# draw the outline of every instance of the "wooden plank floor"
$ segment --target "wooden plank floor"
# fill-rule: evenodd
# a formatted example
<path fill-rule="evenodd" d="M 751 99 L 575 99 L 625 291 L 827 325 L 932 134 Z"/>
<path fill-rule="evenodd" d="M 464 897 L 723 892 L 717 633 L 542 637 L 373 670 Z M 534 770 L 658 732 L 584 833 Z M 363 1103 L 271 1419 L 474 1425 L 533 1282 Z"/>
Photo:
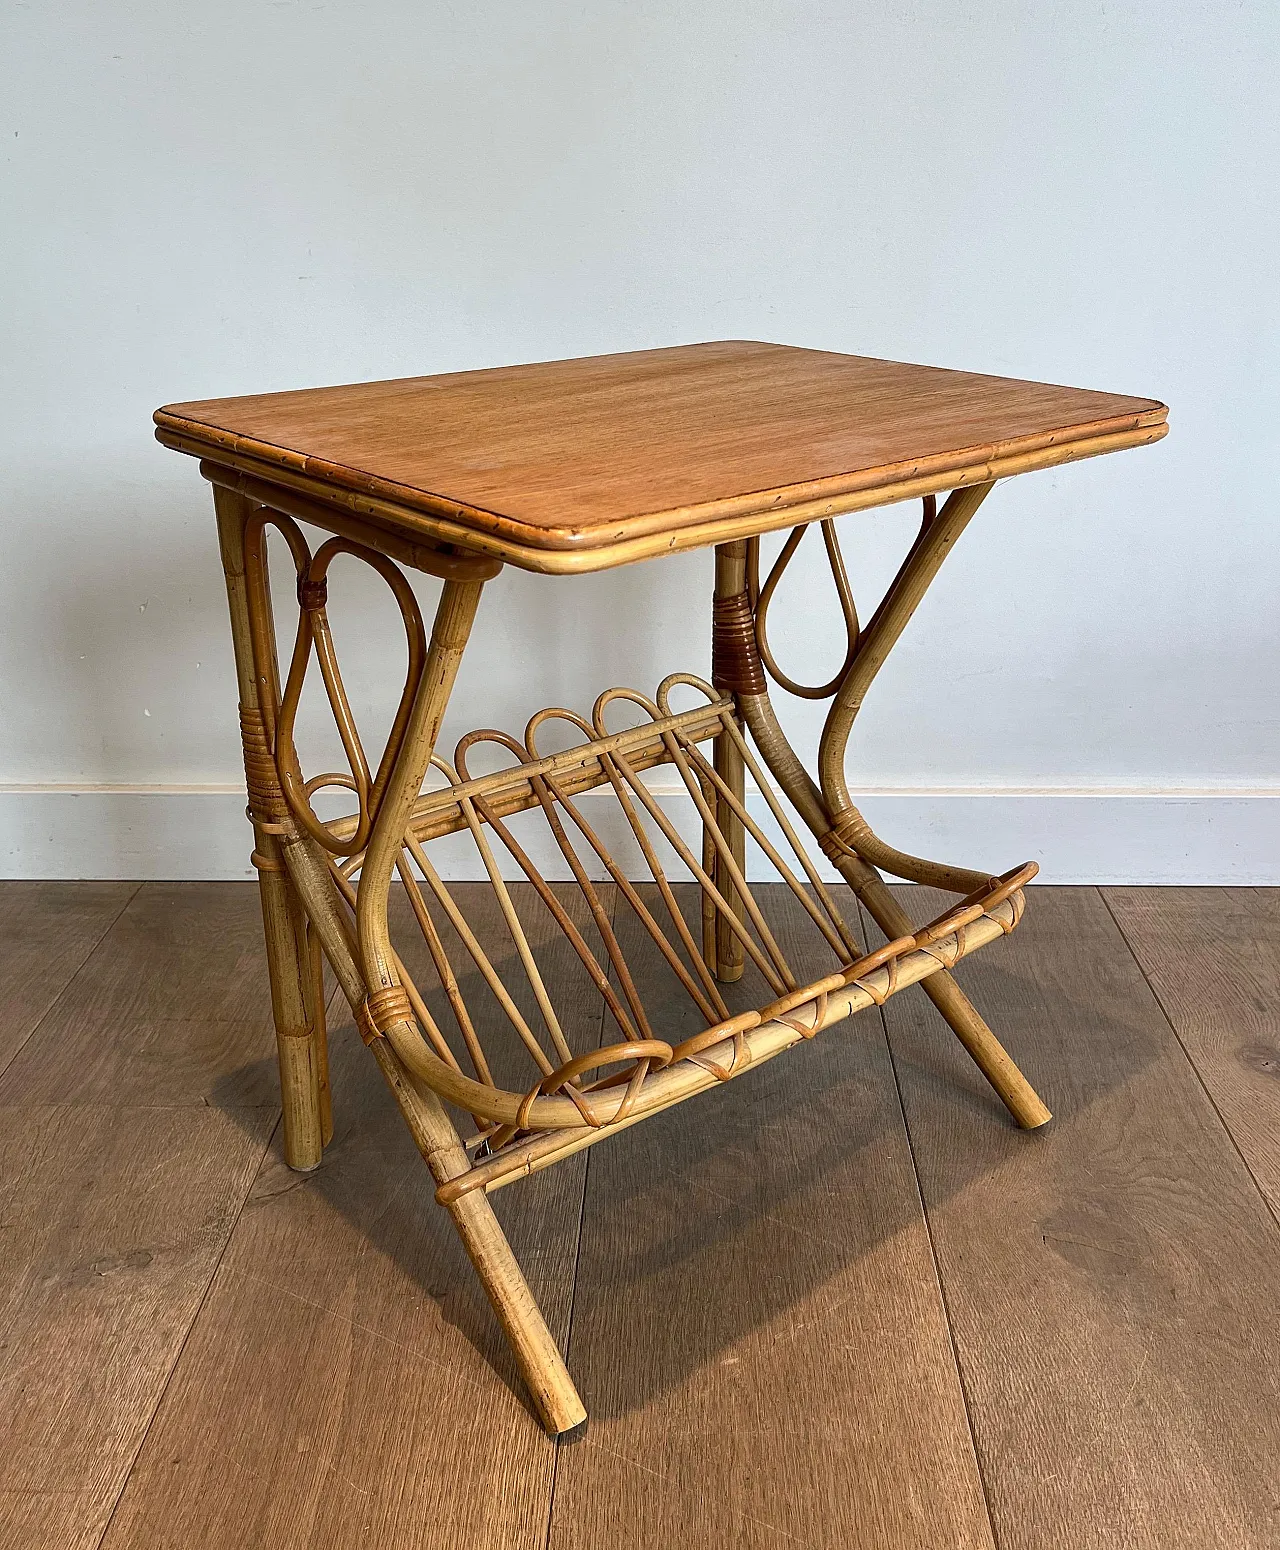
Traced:
<path fill-rule="evenodd" d="M 978 954 L 960 975 L 979 1006 L 988 1010 L 1057 1117 L 1032 1137 L 1012 1133 L 959 1044 L 942 1038 L 923 997 L 893 998 L 885 1014 L 998 1542 L 1003 1550 L 1037 1547 L 1275 1546 L 1280 1540 L 1280 1329 L 1273 1314 L 1280 1280 L 1280 1231 L 1104 902 L 1093 889 L 1034 892 L 1022 926 L 1000 952 Z M 1273 1045 L 1280 1027 L 1280 1006 L 1268 1012 Z M 1176 890 L 1167 890 L 1166 908 L 1186 909 Z"/>
<path fill-rule="evenodd" d="M 1035 890 L 1019 933 L 962 966 L 961 977 L 1057 1115 L 1044 1133 L 1018 1134 L 923 996 L 911 991 L 758 1071 L 493 1198 L 593 1415 L 585 1438 L 556 1447 L 535 1427 L 500 1335 L 373 1065 L 344 1017 L 332 1033 L 337 1133 L 320 1172 L 303 1179 L 282 1166 L 257 901 L 248 885 L 0 884 L 0 1547 L 212 1547 L 659 1546 L 1240 1547 L 1280 1544 L 1280 1341 L 1273 1310 L 1279 1275 L 1280 890 Z M 577 964 L 548 943 L 549 979 L 579 1014 L 566 1031 L 576 1049 L 600 1038 L 598 1003 L 576 993 Z M 783 891 L 762 890 L 779 933 L 794 926 Z M 934 901 L 909 889 L 903 898 L 922 919 Z"/>
<path fill-rule="evenodd" d="M 765 1547 L 785 1544 L 932 1548 L 941 1522 L 953 1550 L 991 1547 L 986 1511 L 882 1027 L 875 1015 L 847 1027 L 847 1037 L 819 1039 L 700 1099 L 701 1123 L 680 1106 L 626 1132 L 591 1156 L 569 1362 L 592 1418 L 586 1437 L 559 1460 L 551 1542 L 555 1550 L 589 1550 L 612 1541 L 645 1546 Z M 802 982 L 825 973 L 830 958 L 815 951 L 811 926 L 795 898 L 781 888 L 767 892 L 774 931 Z M 727 993 L 731 1012 L 769 999 L 751 971 Z M 687 1001 L 672 1007 L 679 1038 L 701 1026 Z M 629 961 L 642 958 L 639 929 L 622 937 Z M 686 895 L 691 924 L 698 894 Z"/>

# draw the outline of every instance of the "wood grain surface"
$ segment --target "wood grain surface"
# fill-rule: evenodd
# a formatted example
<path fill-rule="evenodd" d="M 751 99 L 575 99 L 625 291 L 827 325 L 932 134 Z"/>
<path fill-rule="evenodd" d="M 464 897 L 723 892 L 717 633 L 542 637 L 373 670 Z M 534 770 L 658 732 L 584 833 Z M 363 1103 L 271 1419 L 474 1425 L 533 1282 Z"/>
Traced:
<path fill-rule="evenodd" d="M 1052 1126 L 1019 1134 L 922 995 L 908 990 L 887 1005 L 892 1062 L 875 1014 L 865 1014 L 731 1084 L 495 1197 L 495 1204 L 593 1413 L 586 1438 L 555 1447 L 531 1415 L 505 1344 L 372 1063 L 345 1020 L 334 1016 L 335 1142 L 316 1175 L 295 1176 L 265 1142 L 278 1113 L 253 887 L 146 884 L 91 952 L 92 922 L 68 884 L 67 964 L 87 953 L 4 1082 L 0 1129 L 0 1550 L 142 1546 L 593 1546 L 998 1546 L 998 1550 L 1258 1550 L 1276 1544 L 1280 1231 L 1264 1202 L 1274 1129 L 1275 891 L 1035 890 L 1017 934 L 960 966 L 959 975 L 1056 1110 Z M 548 940 L 525 890 L 519 907 L 563 994 L 580 971 Z M 29 892 L 28 939 L 57 940 L 58 897 Z M 465 902 L 505 970 L 502 924 L 476 888 Z M 567 1030 L 576 1049 L 599 1034 L 599 1001 Z M 785 890 L 763 889 L 766 910 L 787 931 Z M 942 901 L 903 889 L 917 919 Z"/>
<path fill-rule="evenodd" d="M 0 1244 L 0 1547 L 9 1550 L 97 1545 L 261 1159 L 275 1114 L 252 1108 L 232 1116 L 211 1108 L 192 1110 L 44 1104 L 0 1109 Z"/>
<path fill-rule="evenodd" d="M 1280 1337 L 1274 1316 L 1275 1287 L 1280 1283 L 1280 1233 L 1100 897 L 1093 889 L 1030 889 L 1025 921 L 1008 943 L 961 965 L 957 976 L 1048 1100 L 1056 1120 L 1032 1137 L 1013 1130 L 977 1073 L 922 996 L 903 995 L 884 1008 L 1000 1550 L 1146 1550 L 1260 1550 L 1277 1544 L 1277 1458 L 1280 1454 Z M 911 889 L 909 908 L 926 918 L 941 901 Z"/>
<path fill-rule="evenodd" d="M 7 881 L 0 888 L 0 1073 L 6 1066 L 136 892 L 138 884 L 125 882 L 81 882 Z"/>
<path fill-rule="evenodd" d="M 274 1036 L 262 939 L 262 918 L 255 885 L 235 883 L 174 884 L 150 883 L 139 890 L 78 975 L 0 1078 L 0 1103 L 98 1103 L 161 1107 L 202 1104 L 276 1106 L 278 1086 L 273 1064 Z"/>
<path fill-rule="evenodd" d="M 603 1544 L 715 1547 L 991 1547 L 987 1516 L 880 1019 L 871 1011 L 697 1100 L 698 1120 L 680 1107 L 657 1116 L 591 1153 L 569 1361 L 592 1418 L 584 1441 L 561 1451 L 549 1544 L 556 1550 L 587 1550 Z M 783 888 L 759 890 L 787 955 L 801 973 L 818 972 L 798 905 Z M 732 1006 L 759 1004 L 752 968 L 727 990 Z M 673 997 L 667 1019 L 680 1036 L 697 1026 Z M 642 945 L 619 909 L 628 957 L 647 962 Z M 698 896 L 686 889 L 692 925 Z"/>
<path fill-rule="evenodd" d="M 65 976 L 84 959 L 59 1000 L 9 1068 L 0 1107 L 0 1547 L 91 1547 L 98 1543 L 264 1152 L 277 1111 L 270 1104 L 223 1111 L 197 1099 L 175 1103 L 162 1073 L 168 1060 L 182 1067 L 184 1045 L 200 1045 L 197 996 L 212 987 L 177 953 L 162 974 L 153 953 L 182 933 L 225 929 L 228 915 L 257 910 L 248 886 L 156 889 L 161 912 L 137 885 L 3 885 L 0 906 L 9 921 L 23 910 L 14 962 L 4 964 L 6 996 L 37 942 Z M 116 1043 L 155 1049 L 154 1080 L 147 1084 L 137 1058 L 116 1058 Z M 39 1003 L 18 984 L 3 1011 L 32 1013 Z M 183 1022 L 172 1021 L 173 997 L 189 997 Z M 220 1064 L 233 1052 L 226 1042 L 218 1044 Z M 44 996 L 52 983 L 33 975 Z"/>
<path fill-rule="evenodd" d="M 167 405 L 155 415 L 161 439 L 184 450 L 258 474 L 303 477 L 323 489 L 373 496 L 398 508 L 407 527 L 433 517 L 459 524 L 461 535 L 506 544 L 515 563 L 535 563 L 537 550 L 601 550 L 592 564 L 613 563 L 629 542 L 666 535 L 731 518 L 748 520 L 752 530 L 787 524 L 792 507 L 862 495 L 864 506 L 902 497 L 912 480 L 939 489 L 996 476 L 993 465 L 1045 466 L 1128 437 L 1137 445 L 1164 435 L 1167 410 L 1153 400 L 749 341 L 725 342 L 410 379 Z"/>
<path fill-rule="evenodd" d="M 1275 1214 L 1280 1217 L 1280 890 L 1258 888 L 1108 888 L 1103 895 L 1250 1170 Z"/>

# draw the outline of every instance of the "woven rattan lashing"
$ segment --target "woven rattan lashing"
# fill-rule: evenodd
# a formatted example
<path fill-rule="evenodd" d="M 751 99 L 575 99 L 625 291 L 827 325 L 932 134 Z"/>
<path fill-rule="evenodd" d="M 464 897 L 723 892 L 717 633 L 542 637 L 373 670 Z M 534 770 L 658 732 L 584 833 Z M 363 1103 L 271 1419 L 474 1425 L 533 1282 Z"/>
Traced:
<path fill-rule="evenodd" d="M 767 686 L 755 636 L 755 624 L 749 599 L 744 592 L 713 600 L 712 669 L 712 682 L 719 689 L 734 693 L 761 693 Z"/>
<path fill-rule="evenodd" d="M 288 810 L 261 712 L 256 706 L 241 705 L 239 712 L 249 814 L 264 824 L 278 825 Z"/>

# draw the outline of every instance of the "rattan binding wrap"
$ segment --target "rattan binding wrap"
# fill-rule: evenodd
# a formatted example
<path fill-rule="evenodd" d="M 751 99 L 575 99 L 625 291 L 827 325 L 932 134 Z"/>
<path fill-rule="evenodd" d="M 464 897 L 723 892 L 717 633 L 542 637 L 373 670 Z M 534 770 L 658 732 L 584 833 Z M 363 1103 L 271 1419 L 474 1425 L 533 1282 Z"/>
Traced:
<path fill-rule="evenodd" d="M 288 814 L 288 809 L 261 713 L 257 707 L 241 704 L 239 713 L 249 813 L 251 817 L 264 825 L 278 826 Z"/>
<path fill-rule="evenodd" d="M 732 693 L 756 694 L 764 692 L 766 685 L 764 669 L 757 647 L 754 620 L 748 595 L 743 592 L 713 599 L 712 682 L 717 689 Z"/>

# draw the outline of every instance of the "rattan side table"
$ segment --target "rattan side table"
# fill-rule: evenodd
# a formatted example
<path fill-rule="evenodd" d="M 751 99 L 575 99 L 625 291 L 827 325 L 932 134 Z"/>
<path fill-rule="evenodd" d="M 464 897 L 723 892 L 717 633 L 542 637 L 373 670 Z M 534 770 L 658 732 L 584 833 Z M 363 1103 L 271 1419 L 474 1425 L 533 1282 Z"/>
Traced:
<path fill-rule="evenodd" d="M 1167 431 L 1165 406 L 1149 400 L 752 342 L 733 341 L 580 360 L 167 406 L 154 416 L 162 444 L 197 457 L 212 484 L 234 641 L 246 777 L 269 963 L 289 1165 L 314 1169 L 332 1132 L 321 966 L 328 960 L 498 1314 L 548 1432 L 572 1430 L 587 1414 L 487 1200 L 488 1193 L 739 1074 L 918 981 L 1021 1126 L 1039 1127 L 1050 1113 L 948 972 L 957 961 L 1017 927 L 1034 863 L 996 875 L 903 854 L 874 834 L 849 798 L 845 748 L 865 694 L 956 539 L 999 478 L 1159 440 Z M 651 694 L 606 688 L 587 715 L 554 707 L 535 713 L 520 736 L 480 729 L 443 759 L 436 738 L 485 585 L 505 565 L 567 575 L 714 544 L 712 675 L 674 674 Z M 375 770 L 366 756 L 339 669 L 326 611 L 328 569 L 343 554 L 379 572 L 404 618 L 409 662 L 397 713 Z M 848 653 L 828 684 L 794 683 L 774 661 L 766 626 L 778 580 L 813 522 L 819 524 L 845 623 Z M 503 871 L 515 869 L 568 940 L 617 1037 L 595 1050 L 572 1051 Z M 920 499 L 924 519 L 895 579 L 865 625 L 859 623 L 833 522 L 839 514 Z M 519 1005 L 431 858 L 435 840 L 466 836 L 491 882 L 524 984 Z M 831 968 L 801 982 L 755 900 L 745 874 L 748 837 L 794 893 Z M 693 1010 L 697 1031 L 682 1038 L 650 1017 L 597 885 L 605 879 Z M 303 681 L 314 658 L 340 734 L 349 769 L 305 776 L 293 739 Z M 769 698 L 769 678 L 791 693 L 830 702 L 812 777 L 783 735 Z M 268 529 L 283 535 L 297 578 L 298 616 L 287 668 L 281 673 L 265 553 Z M 543 823 L 583 896 L 592 926 L 578 926 L 515 832 L 521 813 Z M 890 940 L 866 955 L 800 834 L 805 829 Z M 432 963 L 432 984 L 415 984 L 392 938 L 388 899 L 401 883 Z M 607 796 L 652 881 L 640 888 L 582 809 L 584 792 Z M 923 927 L 913 924 L 881 878 L 884 872 L 955 893 L 955 905 Z M 700 823 L 702 844 L 690 843 L 642 777 L 659 764 L 679 778 Z M 429 632 L 403 567 L 444 582 Z M 769 575 L 759 577 L 759 534 L 793 529 Z M 349 793 L 347 816 L 322 820 L 312 801 L 319 789 Z M 759 989 L 749 1010 L 730 1013 L 722 987 L 744 978 Z M 479 1015 L 462 988 L 479 978 L 501 1015 Z M 701 918 L 686 919 L 674 883 L 696 884 Z M 467 760 L 480 744 L 507 763 L 473 775 Z M 501 1081 L 515 1054 L 525 1074 Z"/>

